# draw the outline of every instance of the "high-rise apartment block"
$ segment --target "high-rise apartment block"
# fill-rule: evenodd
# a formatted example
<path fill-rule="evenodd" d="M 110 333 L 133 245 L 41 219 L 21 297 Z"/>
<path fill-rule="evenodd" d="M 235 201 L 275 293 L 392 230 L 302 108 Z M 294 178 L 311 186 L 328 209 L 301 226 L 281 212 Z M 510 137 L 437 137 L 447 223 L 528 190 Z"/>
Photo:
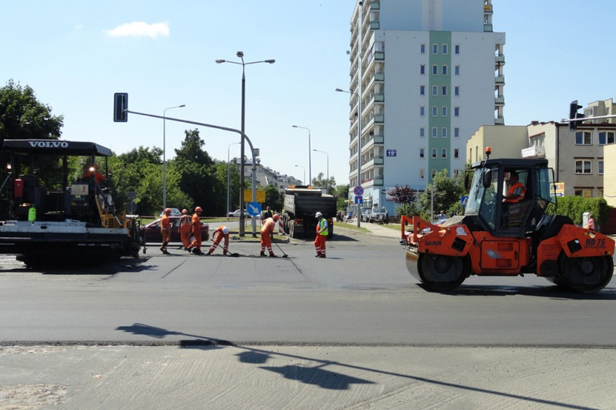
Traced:
<path fill-rule="evenodd" d="M 492 32 L 492 0 L 366 0 L 357 2 L 351 20 L 350 63 L 350 139 L 349 180 L 351 187 L 361 184 L 364 189 L 364 207 L 380 204 L 393 213 L 393 203 L 386 200 L 386 190 L 397 185 L 407 185 L 421 191 L 430 183 L 434 174 L 444 169 L 453 177 L 464 169 L 466 141 L 481 125 L 504 125 L 504 54 L 505 34 Z"/>

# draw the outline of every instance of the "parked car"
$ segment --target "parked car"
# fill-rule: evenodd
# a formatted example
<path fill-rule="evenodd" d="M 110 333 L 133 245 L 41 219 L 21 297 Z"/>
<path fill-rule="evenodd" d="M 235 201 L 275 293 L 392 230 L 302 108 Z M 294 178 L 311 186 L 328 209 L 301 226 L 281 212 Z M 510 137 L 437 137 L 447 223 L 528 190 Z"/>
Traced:
<path fill-rule="evenodd" d="M 181 216 L 181 211 L 177 208 L 169 208 L 171 209 L 171 213 L 170 216 Z M 160 214 L 159 217 L 162 217 L 164 213 L 164 209 Z"/>
<path fill-rule="evenodd" d="M 238 209 L 232 212 L 229 212 L 228 215 L 230 217 L 239 217 L 240 215 L 240 209 Z M 247 216 L 247 212 L 248 211 L 244 210 L 244 216 Z"/>
<path fill-rule="evenodd" d="M 161 243 L 162 239 L 160 225 L 161 217 L 153 222 L 141 226 L 142 235 L 145 235 L 145 241 L 148 243 Z M 181 242 L 179 227 L 180 216 L 170 216 L 169 218 L 172 224 L 171 233 L 171 242 Z M 206 223 L 202 223 L 201 232 L 202 240 L 206 242 L 209 238 L 209 225 Z M 191 242 L 192 240 L 192 234 L 191 236 Z"/>
<path fill-rule="evenodd" d="M 370 209 L 366 209 L 362 211 L 360 218 L 361 222 L 369 222 L 370 220 Z"/>
<path fill-rule="evenodd" d="M 388 213 L 384 207 L 380 207 L 382 208 L 373 208 L 370 210 L 369 217 L 369 222 L 387 223 L 388 221 Z"/>

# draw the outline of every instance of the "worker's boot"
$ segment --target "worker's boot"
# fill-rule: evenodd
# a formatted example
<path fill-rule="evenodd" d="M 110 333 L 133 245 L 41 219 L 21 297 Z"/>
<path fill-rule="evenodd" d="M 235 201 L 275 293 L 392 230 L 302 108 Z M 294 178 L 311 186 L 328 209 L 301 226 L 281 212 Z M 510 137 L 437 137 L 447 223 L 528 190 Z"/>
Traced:
<path fill-rule="evenodd" d="M 269 257 L 277 257 L 273 252 L 269 254 Z"/>
<path fill-rule="evenodd" d="M 265 257 L 266 256 L 264 251 L 261 251 L 260 254 L 261 257 Z"/>

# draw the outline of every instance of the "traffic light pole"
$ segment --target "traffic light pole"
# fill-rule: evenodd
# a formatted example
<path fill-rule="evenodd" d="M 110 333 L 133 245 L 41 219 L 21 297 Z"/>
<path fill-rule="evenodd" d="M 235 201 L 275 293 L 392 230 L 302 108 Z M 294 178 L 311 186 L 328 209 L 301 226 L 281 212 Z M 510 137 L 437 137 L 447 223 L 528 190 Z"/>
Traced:
<path fill-rule="evenodd" d="M 240 130 L 216 125 L 180 119 L 150 114 L 131 111 L 123 107 L 122 113 L 118 113 L 121 109 L 115 109 L 115 113 L 116 117 L 113 119 L 120 117 L 124 114 L 123 121 L 115 121 L 118 122 L 126 122 L 127 116 L 128 113 L 162 119 L 169 121 L 174 121 L 216 129 L 236 133 L 242 135 L 242 141 L 245 141 L 249 144 L 252 158 L 252 169 L 253 175 L 256 175 L 256 164 L 255 151 L 252 142 L 245 133 Z M 256 192 L 253 185 L 252 196 L 252 201 L 256 203 Z"/>

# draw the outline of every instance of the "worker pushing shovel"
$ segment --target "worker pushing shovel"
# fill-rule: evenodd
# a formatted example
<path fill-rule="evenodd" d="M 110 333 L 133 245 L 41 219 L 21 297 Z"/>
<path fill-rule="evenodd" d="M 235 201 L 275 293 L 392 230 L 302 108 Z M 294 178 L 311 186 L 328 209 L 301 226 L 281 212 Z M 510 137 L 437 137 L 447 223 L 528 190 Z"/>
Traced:
<path fill-rule="evenodd" d="M 219 226 L 214 232 L 212 236 L 212 244 L 207 254 L 210 255 L 214 252 L 215 248 L 219 246 L 220 243 L 224 238 L 223 255 L 228 255 L 229 237 L 229 229 L 225 226 Z"/>
<path fill-rule="evenodd" d="M 277 226 L 280 233 L 284 233 L 278 224 L 279 214 L 275 213 L 272 218 L 267 218 L 263 223 L 261 230 L 261 245 L 260 256 L 265 256 L 265 249 L 267 248 L 270 257 L 276 257 L 272 250 L 272 238 L 274 230 Z"/>

